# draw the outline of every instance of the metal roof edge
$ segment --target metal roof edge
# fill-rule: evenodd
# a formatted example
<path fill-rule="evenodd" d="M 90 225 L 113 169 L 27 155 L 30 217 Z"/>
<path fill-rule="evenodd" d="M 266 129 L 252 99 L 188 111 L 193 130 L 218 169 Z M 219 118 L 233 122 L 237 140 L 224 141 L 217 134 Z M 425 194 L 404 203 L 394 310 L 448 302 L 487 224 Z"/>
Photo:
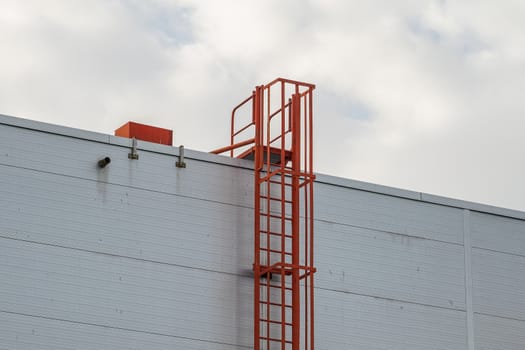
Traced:
<path fill-rule="evenodd" d="M 469 210 L 496 215 L 525 220 L 525 212 L 517 210 L 494 206 L 480 203 L 457 199 L 420 192 L 381 185 L 345 178 L 323 174 L 317 174 L 316 182 L 323 183 L 375 193 L 382 194 L 429 203 Z"/>
<path fill-rule="evenodd" d="M 451 198 L 430 194 L 392 187 L 356 180 L 318 173 L 316 177 L 316 182 L 328 184 L 365 191 L 441 205 L 519 219 L 525 220 L 525 212 L 517 210 Z M 21 118 L 0 114 L 0 125 L 5 125 L 91 141 L 124 147 L 131 147 L 131 139 L 90 131 Z M 252 161 L 228 157 L 189 149 L 185 149 L 185 158 L 231 166 L 252 169 Z M 137 140 L 137 149 L 175 156 L 179 156 L 179 147 L 164 145 Z"/>
<path fill-rule="evenodd" d="M 52 134 L 86 140 L 89 141 L 108 144 L 128 148 L 132 148 L 132 140 L 128 138 L 111 135 L 43 122 L 0 114 L 0 125 L 5 125 Z M 185 158 L 198 160 L 226 165 L 252 169 L 252 162 L 246 160 L 211 154 L 207 152 L 197 151 L 185 148 Z M 137 149 L 152 152 L 175 156 L 179 156 L 179 146 L 172 146 L 137 140 Z"/>
<path fill-rule="evenodd" d="M 21 118 L 0 114 L 0 124 L 11 126 L 43 132 L 66 136 L 98 142 L 107 143 L 109 142 L 109 135 L 80 129 L 53 124 Z"/>

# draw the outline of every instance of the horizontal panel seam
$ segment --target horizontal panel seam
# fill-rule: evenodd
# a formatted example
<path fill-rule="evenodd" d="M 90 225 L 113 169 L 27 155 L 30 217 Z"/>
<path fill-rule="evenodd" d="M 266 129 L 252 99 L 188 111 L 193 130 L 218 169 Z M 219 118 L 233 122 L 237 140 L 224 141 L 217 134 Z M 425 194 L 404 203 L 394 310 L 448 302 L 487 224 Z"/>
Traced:
<path fill-rule="evenodd" d="M 454 308 L 423 303 L 398 299 L 389 298 L 385 297 L 377 296 L 369 294 L 358 293 L 349 291 L 333 289 L 325 288 L 317 286 L 316 285 L 315 289 L 327 291 L 337 293 L 341 293 L 370 298 L 384 300 L 393 302 L 402 303 L 413 305 L 423 306 L 433 308 L 453 311 L 462 312 L 466 312 L 466 310 L 461 308 Z"/>
<path fill-rule="evenodd" d="M 492 317 L 509 320 L 521 322 L 525 322 L 525 319 L 516 318 L 512 317 L 496 315 L 495 314 L 491 314 L 480 312 L 474 312 L 474 314 L 476 314 L 484 316 Z"/>
<path fill-rule="evenodd" d="M 314 219 L 314 221 L 332 224 L 339 225 L 347 227 L 352 227 L 361 229 L 365 229 L 369 231 L 374 231 L 391 234 L 403 237 L 412 238 L 420 240 L 424 240 L 442 243 L 454 245 L 463 247 L 462 243 L 441 240 L 425 237 L 406 234 L 380 229 L 352 224 L 336 222 L 328 220 L 322 219 Z"/>
<path fill-rule="evenodd" d="M 147 334 L 189 340 L 202 342 L 215 344 L 226 345 L 236 347 L 240 347 L 248 349 L 252 349 L 250 346 L 235 344 L 224 342 L 220 342 L 201 339 L 168 334 L 135 329 L 119 327 L 101 324 L 91 323 L 87 322 L 64 319 L 40 315 L 22 313 L 3 310 L 0 310 L 0 313 L 11 314 L 21 316 L 44 319 L 62 322 L 92 326 L 112 329 L 130 332 L 142 333 Z"/>
<path fill-rule="evenodd" d="M 146 188 L 115 183 L 96 180 L 87 178 L 40 170 L 12 165 L 0 164 L 2 166 L 30 171 L 32 172 L 41 173 L 58 176 L 98 183 L 102 183 L 114 186 L 132 189 L 171 196 L 218 204 L 231 206 L 238 208 L 253 209 L 253 206 L 237 204 L 213 200 L 191 196 L 167 192 L 150 189 Z M 352 227 L 387 233 L 411 238 L 418 239 L 463 246 L 463 244 L 457 242 L 445 241 L 424 237 L 416 236 L 385 230 L 350 224 L 336 222 L 329 220 L 314 218 L 314 221 L 340 225 L 348 227 Z"/>
<path fill-rule="evenodd" d="M 473 244 L 472 248 L 476 248 L 475 249 L 487 251 L 497 253 L 514 256 L 518 257 L 525 258 L 525 255 L 510 252 L 502 251 L 494 249 L 487 248 L 483 247 L 475 246 Z"/>
<path fill-rule="evenodd" d="M 446 207 L 461 209 L 469 209 L 476 212 L 518 219 L 523 221 L 522 212 L 514 209 L 500 208 L 496 207 L 496 210 L 513 211 L 518 213 L 497 213 L 490 207 L 485 209 L 472 207 L 473 205 L 480 206 L 487 206 L 483 204 L 467 202 L 457 199 L 451 199 L 458 202 L 457 204 L 447 204 L 429 200 L 422 197 L 427 193 L 413 191 L 399 188 L 390 188 L 396 191 L 413 193 L 419 198 L 414 198 L 408 194 L 401 193 L 397 194 L 387 193 L 372 189 L 368 189 L 333 183 L 325 180 L 318 180 L 315 183 L 326 184 L 346 188 L 354 189 L 360 191 L 389 196 Z M 78 131 L 102 135 L 108 139 L 103 141 L 93 138 L 77 136 L 61 131 L 55 131 L 38 129 L 39 122 L 29 120 L 25 120 L 35 124 L 35 126 L 21 125 L 8 121 L 2 121 L 1 116 L 8 117 L 10 116 L 0 115 L 0 125 L 4 125 L 9 127 L 23 129 L 46 134 L 55 135 L 113 146 L 124 148 L 130 148 L 126 146 L 117 144 L 111 142 L 111 136 L 79 129 Z M 185 157 L 187 158 L 202 162 L 235 168 L 253 170 L 252 167 L 239 164 L 224 164 L 228 162 L 220 159 L 215 160 L 189 156 Z M 157 150 L 138 148 L 142 151 L 176 157 L 179 155 Z M 59 127 L 68 129 L 68 127 L 56 125 Z M 23 118 L 10 117 L 16 119 L 21 119 Z M 176 150 L 176 146 L 172 146 L 172 148 Z M 371 183 L 365 185 L 376 185 Z M 442 199 L 450 199 L 444 197 Z"/>
<path fill-rule="evenodd" d="M 250 273 L 243 274 L 209 269 L 165 262 L 128 256 L 90 250 L 48 243 L 39 242 L 35 241 L 3 236 L 0 235 L 0 239 L 7 239 L 15 241 L 47 246 L 64 249 L 78 251 L 100 255 L 110 256 L 110 257 L 127 259 L 144 262 L 188 269 L 228 275 L 248 278 L 252 279 L 253 275 Z M 333 289 L 320 287 L 317 285 L 314 289 L 348 294 L 379 299 L 401 302 L 411 304 L 433 307 L 443 309 L 459 311 L 465 311 L 462 309 L 452 308 L 428 304 L 409 301 L 408 300 L 396 299 L 373 295 L 352 292 L 345 290 Z"/>
<path fill-rule="evenodd" d="M 130 256 L 123 255 L 80 248 L 61 245 L 17 238 L 0 235 L 0 239 L 5 239 L 39 245 L 47 246 L 64 249 L 78 251 L 117 258 L 121 258 L 150 263 L 171 266 L 189 269 L 203 271 L 217 273 L 221 273 L 234 276 L 238 276 L 251 277 L 251 275 L 234 273 L 225 271 L 221 271 L 191 266 L 147 259 Z"/>
<path fill-rule="evenodd" d="M 207 202 L 249 209 L 253 209 L 253 206 L 249 206 L 231 203 L 219 201 L 196 197 L 174 193 L 167 192 L 140 187 L 104 181 L 97 180 L 78 176 L 69 175 L 47 171 L 34 169 L 30 168 L 11 165 L 3 164 L 0 163 L 0 166 L 10 167 L 12 168 L 21 169 L 29 171 L 34 172 L 63 177 L 81 180 L 98 183 L 101 183 L 114 186 L 128 188 L 148 192 L 167 195 L 172 196 L 197 200 Z"/>

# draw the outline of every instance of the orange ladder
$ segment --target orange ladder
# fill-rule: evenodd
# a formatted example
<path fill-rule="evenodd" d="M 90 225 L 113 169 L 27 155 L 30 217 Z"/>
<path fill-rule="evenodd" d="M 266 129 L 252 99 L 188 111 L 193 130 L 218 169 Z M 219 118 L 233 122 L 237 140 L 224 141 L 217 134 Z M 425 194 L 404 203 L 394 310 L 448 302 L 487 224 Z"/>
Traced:
<path fill-rule="evenodd" d="M 230 156 L 254 160 L 254 182 L 255 186 L 254 205 L 254 350 L 273 349 L 314 350 L 314 290 L 313 275 L 315 271 L 313 264 L 313 186 L 314 182 L 312 144 L 313 92 L 315 85 L 279 78 L 266 85 L 256 87 L 251 96 L 235 107 L 232 113 L 231 136 L 231 145 L 212 152 L 217 153 L 229 152 Z M 236 126 L 243 117 L 245 123 L 240 127 Z M 247 117 L 240 112 L 248 108 Z"/>

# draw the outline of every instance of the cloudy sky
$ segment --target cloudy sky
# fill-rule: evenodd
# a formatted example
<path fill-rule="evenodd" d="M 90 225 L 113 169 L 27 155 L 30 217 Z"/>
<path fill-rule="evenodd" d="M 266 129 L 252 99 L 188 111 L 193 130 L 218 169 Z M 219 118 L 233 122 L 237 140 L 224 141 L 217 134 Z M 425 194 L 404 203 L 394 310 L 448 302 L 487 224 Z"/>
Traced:
<path fill-rule="evenodd" d="M 517 209 L 525 209 L 525 1 L 370 0 L 366 1 L 332 0 L 205 1 L 177 0 L 0 0 L 0 113 L 106 133 L 131 120 L 174 129 L 176 145 L 183 144 L 188 148 L 206 151 L 227 144 L 230 108 L 249 95 L 253 87 L 280 76 L 315 83 L 316 170 L 323 173 Z"/>

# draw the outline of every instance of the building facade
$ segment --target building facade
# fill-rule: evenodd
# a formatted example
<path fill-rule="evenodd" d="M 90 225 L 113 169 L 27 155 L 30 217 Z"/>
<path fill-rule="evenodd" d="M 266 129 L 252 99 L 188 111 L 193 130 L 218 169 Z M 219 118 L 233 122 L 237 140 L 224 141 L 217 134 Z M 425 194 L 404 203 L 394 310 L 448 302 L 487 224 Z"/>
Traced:
<path fill-rule="evenodd" d="M 138 141 L 138 159 L 128 158 L 133 143 L 127 139 L 0 115 L 0 349 L 190 349 L 232 350 L 253 348 L 253 305 L 252 284 L 253 242 L 253 162 L 186 150 L 186 168 L 176 167 L 178 148 Z M 411 350 L 525 350 L 525 213 L 319 174 L 315 184 L 315 313 L 316 349 Z M 108 156 L 112 162 L 104 168 L 98 167 L 97 162 Z"/>

